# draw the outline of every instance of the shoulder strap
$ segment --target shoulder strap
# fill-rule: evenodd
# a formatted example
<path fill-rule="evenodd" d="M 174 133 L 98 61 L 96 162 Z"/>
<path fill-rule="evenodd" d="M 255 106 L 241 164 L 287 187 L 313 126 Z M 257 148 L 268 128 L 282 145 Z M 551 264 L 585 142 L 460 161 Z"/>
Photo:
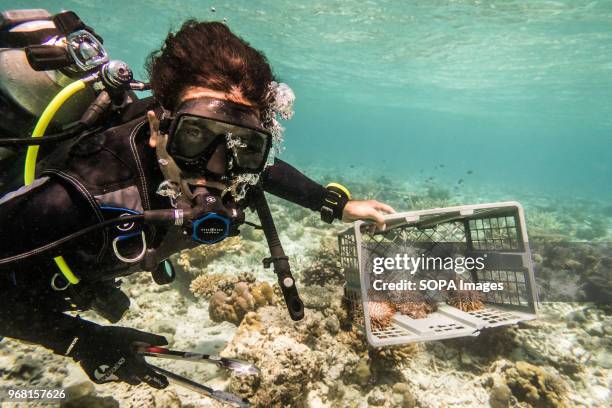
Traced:
<path fill-rule="evenodd" d="M 80 181 L 80 180 L 69 173 L 59 169 L 48 169 L 43 172 L 43 174 L 56 176 L 67 182 L 75 188 L 85 199 L 87 201 L 99 222 L 103 222 L 104 218 L 99 205 L 91 194 Z M 103 244 L 96 258 L 97 263 L 101 261 L 104 254 L 109 246 L 109 237 L 106 229 L 102 229 L 103 239 Z"/>

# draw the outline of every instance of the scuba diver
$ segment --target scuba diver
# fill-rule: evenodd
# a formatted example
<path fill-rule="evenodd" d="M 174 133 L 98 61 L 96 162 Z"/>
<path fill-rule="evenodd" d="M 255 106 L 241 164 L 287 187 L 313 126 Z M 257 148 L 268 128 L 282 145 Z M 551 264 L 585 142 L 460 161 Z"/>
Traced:
<path fill-rule="evenodd" d="M 155 388 L 167 387 L 167 373 L 147 363 L 138 348 L 168 344 L 164 337 L 125 327 L 101 325 L 78 317 L 75 312 L 93 310 L 112 323 L 119 321 L 131 302 L 120 289 L 120 277 L 147 270 L 158 284 L 170 283 L 175 276 L 169 255 L 200 245 L 211 245 L 238 233 L 247 208 L 257 213 L 272 255 L 264 260 L 264 266 L 273 265 L 292 320 L 303 318 L 303 308 L 264 195 L 264 191 L 320 213 L 323 221 L 365 219 L 384 229 L 383 214 L 395 211 L 387 205 L 373 200 L 353 200 L 346 188 L 336 182 L 323 187 L 280 159 L 268 158 L 280 142 L 282 129 L 276 118 L 290 119 L 293 94 L 288 86 L 276 82 L 265 56 L 235 34 L 223 23 L 187 20 L 177 33 L 169 33 L 160 50 L 151 54 L 147 63 L 152 97 L 138 99 L 135 92 L 150 86 L 134 80 L 127 64 L 109 59 L 100 37 L 71 11 L 52 16 L 44 10 L 17 10 L 3 13 L 0 28 L 0 107 L 3 118 L 0 146 L 11 157 L 26 161 L 25 184 L 0 198 L 0 335 L 41 345 L 57 354 L 74 358 L 94 382 L 123 381 L 133 385 L 144 382 Z M 34 103 L 45 98 L 54 102 L 37 108 Z M 49 97 L 50 89 L 59 93 Z"/>

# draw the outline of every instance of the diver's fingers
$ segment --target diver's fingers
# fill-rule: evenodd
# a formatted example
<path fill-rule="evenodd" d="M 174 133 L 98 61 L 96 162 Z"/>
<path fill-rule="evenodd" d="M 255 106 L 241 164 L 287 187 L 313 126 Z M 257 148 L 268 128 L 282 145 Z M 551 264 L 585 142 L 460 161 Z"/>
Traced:
<path fill-rule="evenodd" d="M 379 230 L 385 230 L 385 221 L 383 215 L 373 207 L 368 207 L 364 214 L 363 218 L 371 220 L 375 222 Z"/>
<path fill-rule="evenodd" d="M 392 207 L 384 203 L 379 202 L 375 200 L 374 199 L 373 204 L 374 208 L 379 211 L 381 211 L 387 214 L 392 214 L 396 212 Z"/>
<path fill-rule="evenodd" d="M 154 111 L 151 110 L 147 112 L 147 116 L 149 124 L 151 135 L 158 134 L 159 132 L 159 125 L 160 123 Z"/>
<path fill-rule="evenodd" d="M 160 137 L 159 128 L 160 123 L 156 116 L 154 111 L 151 110 L 147 112 L 147 116 L 149 124 L 150 129 L 149 144 L 150 147 L 155 148 L 159 142 Z"/>

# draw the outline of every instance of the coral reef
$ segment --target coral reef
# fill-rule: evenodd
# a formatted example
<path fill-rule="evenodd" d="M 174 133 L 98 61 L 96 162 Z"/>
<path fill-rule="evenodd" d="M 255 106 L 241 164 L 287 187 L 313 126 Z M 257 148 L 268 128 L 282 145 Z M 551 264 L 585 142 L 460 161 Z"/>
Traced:
<path fill-rule="evenodd" d="M 182 251 L 177 255 L 174 256 L 177 265 L 181 267 L 186 271 L 192 274 L 196 275 L 211 262 L 225 255 L 233 253 L 239 253 L 245 249 L 244 245 L 239 236 L 234 237 L 230 237 L 216 244 L 210 245 L 200 245 L 192 249 Z"/>
<path fill-rule="evenodd" d="M 519 361 L 514 364 L 503 364 L 500 369 L 503 380 L 514 396 L 518 401 L 526 403 L 533 407 L 552 408 L 567 406 L 567 402 L 565 395 L 567 388 L 567 384 L 558 376 L 542 368 L 523 361 Z M 500 390 L 497 390 L 496 400 L 500 399 Z"/>
<path fill-rule="evenodd" d="M 254 311 L 263 306 L 275 304 L 275 299 L 274 292 L 271 286 L 266 282 L 249 285 L 245 282 L 240 282 L 235 285 L 233 290 L 229 296 L 221 291 L 217 291 L 210 300 L 209 307 L 209 314 L 211 319 L 216 322 L 221 322 L 226 321 L 238 325 L 249 311 Z"/>
<path fill-rule="evenodd" d="M 402 368 L 408 364 L 416 355 L 421 349 L 418 343 L 413 343 L 405 345 L 379 348 L 369 348 L 368 352 L 371 360 L 373 361 L 373 371 L 378 372 L 378 370 L 389 370 L 389 367 Z"/>
<path fill-rule="evenodd" d="M 335 241 L 333 247 L 327 242 L 323 242 L 318 250 L 308 252 L 306 265 L 301 271 L 301 282 L 305 285 L 316 285 L 320 286 L 331 285 L 339 285 L 343 284 L 345 279 L 344 272 L 340 264 L 338 252 Z"/>
<path fill-rule="evenodd" d="M 190 285 L 190 291 L 197 297 L 202 297 L 207 299 L 213 296 L 216 292 L 221 291 L 228 295 L 230 295 L 236 284 L 240 282 L 245 282 L 251 284 L 256 281 L 255 275 L 249 272 L 244 272 L 234 276 L 230 276 L 223 274 L 202 274 L 193 279 Z"/>
<path fill-rule="evenodd" d="M 559 241 L 567 239 L 568 235 L 568 227 L 561 220 L 555 211 L 551 211 L 550 209 L 543 210 L 536 208 L 526 211 L 526 223 L 530 235 L 541 241 Z"/>
<path fill-rule="evenodd" d="M 235 357 L 254 362 L 262 370 L 262 376 L 232 376 L 211 366 L 161 361 L 160 366 L 212 387 L 238 393 L 249 398 L 254 407 L 338 408 L 343 407 L 468 407 L 482 406 L 501 407 L 609 406 L 612 374 L 612 316 L 604 304 L 543 302 L 537 320 L 510 326 L 484 330 L 479 336 L 374 349 L 368 346 L 365 335 L 342 305 L 342 271 L 334 266 L 334 233 L 347 225 L 323 225 L 313 212 L 283 204 L 272 205 L 286 251 L 292 260 L 305 308 L 305 318 L 299 322 L 290 321 L 284 304 L 270 305 L 270 294 L 277 286 L 266 288 L 258 282 L 274 277 L 261 267 L 260 259 L 268 254 L 261 232 L 252 231 L 253 239 L 246 242 L 236 239 L 182 253 L 177 275 L 184 273 L 184 281 L 162 286 L 152 285 L 149 274 L 136 274 L 125 278 L 123 287 L 134 303 L 120 324 L 166 335 L 172 348 Z M 536 198 L 522 202 L 528 210 L 530 235 L 541 232 L 543 246 L 532 245 L 542 297 L 571 283 L 583 299 L 610 299 L 611 266 L 610 247 L 602 242 L 558 245 L 594 229 L 591 214 L 602 213 L 594 203 L 589 207 L 582 201 L 560 207 L 549 199 Z M 160 391 L 141 385 L 136 387 L 118 383 L 92 384 L 72 360 L 51 354 L 44 349 L 4 338 L 0 343 L 0 380 L 4 386 L 66 387 L 68 394 L 64 407 L 222 407 L 218 403 L 175 385 Z M 439 207 L 451 202 L 495 201 L 484 195 L 445 198 L 421 184 L 403 186 L 392 180 L 389 186 L 367 181 L 351 189 L 359 198 L 369 191 L 372 197 L 392 204 L 398 209 Z M 230 318 L 235 324 L 210 320 L 211 309 Z M 401 302 L 394 302 L 391 296 L 373 300 L 390 303 L 401 313 Z M 175 289 L 186 289 L 190 282 L 197 299 Z M 90 312 L 81 316 L 104 324 Z M 558 285 L 549 289 L 547 282 Z M 541 213 L 533 217 L 534 208 Z M 414 318 L 424 314 L 412 312 Z M 411 300 L 428 302 L 427 298 Z"/>
<path fill-rule="evenodd" d="M 259 366 L 262 372 L 260 377 L 231 376 L 229 390 L 248 398 L 255 407 L 266 406 L 299 406 L 304 399 L 306 388 L 310 383 L 319 379 L 323 368 L 322 355 L 312 350 L 308 345 L 304 344 L 300 336 L 295 336 L 293 325 L 287 322 L 281 326 L 276 323 L 276 319 L 288 320 L 280 316 L 284 311 L 268 307 L 259 310 L 266 312 L 256 314 L 252 313 L 248 315 L 240 326 L 234 338 L 221 354 L 227 357 L 236 357 L 250 361 Z M 314 323 L 311 317 L 299 323 L 302 329 L 317 330 L 322 329 Z"/>
<path fill-rule="evenodd" d="M 234 277 L 229 277 L 222 274 L 202 274 L 192 280 L 189 290 L 197 297 L 202 297 L 206 299 L 211 298 L 217 291 L 225 292 L 233 290 L 233 289 L 238 280 Z"/>
<path fill-rule="evenodd" d="M 599 243 L 569 243 L 549 245 L 534 245 L 534 251 L 539 258 L 538 273 L 536 277 L 538 285 L 542 290 L 542 300 L 549 301 L 592 301 L 597 303 L 606 304 L 612 296 L 612 260 L 610 243 L 603 242 Z"/>

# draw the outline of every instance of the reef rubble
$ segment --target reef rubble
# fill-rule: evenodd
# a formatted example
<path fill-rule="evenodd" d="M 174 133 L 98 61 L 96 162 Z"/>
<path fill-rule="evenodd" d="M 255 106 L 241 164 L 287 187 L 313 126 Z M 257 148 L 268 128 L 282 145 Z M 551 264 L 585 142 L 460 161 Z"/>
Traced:
<path fill-rule="evenodd" d="M 478 336 L 378 349 L 369 348 L 362 332 L 350 319 L 343 306 L 342 271 L 337 262 L 336 234 L 348 226 L 323 224 L 315 214 L 273 199 L 271 205 L 306 308 L 304 320 L 295 323 L 288 318 L 284 303 L 275 292 L 275 275 L 261 266 L 261 260 L 268 252 L 260 232 L 245 227 L 243 238 L 229 240 L 219 247 L 202 247 L 173 256 L 179 278 L 169 285 L 157 286 L 145 272 L 124 278 L 122 288 L 130 297 L 133 305 L 119 324 L 165 335 L 173 348 L 245 359 L 253 362 L 262 370 L 259 377 L 231 375 L 212 366 L 163 360 L 155 363 L 199 382 L 248 397 L 255 407 L 339 408 L 344 407 L 496 407 L 607 407 L 612 399 L 612 317 L 608 306 L 582 302 L 543 302 L 537 320 L 485 331 Z M 4 339 L 0 343 L 0 377 L 3 386 L 66 387 L 69 396 L 62 407 L 184 407 L 191 408 L 223 406 L 207 398 L 173 384 L 165 390 L 114 383 L 94 385 L 74 362 L 30 344 Z M 535 244 L 591 236 L 601 241 L 602 225 L 585 224 L 580 232 L 581 215 L 569 208 L 559 208 L 539 197 L 524 201 Z M 587 249 L 577 252 L 559 249 L 534 253 L 534 260 L 546 278 L 561 270 L 581 273 L 582 290 L 607 294 L 610 287 L 602 283 L 609 272 L 609 252 Z M 380 189 L 378 198 L 400 209 L 432 207 L 469 201 L 471 192 L 449 194 L 442 188 L 413 185 Z M 374 184 L 357 185 L 356 194 L 372 191 Z M 87 311 L 81 317 L 108 324 L 95 314 Z M 495 201 L 481 195 L 479 201 Z M 16 407 L 34 406 L 17 403 Z"/>

